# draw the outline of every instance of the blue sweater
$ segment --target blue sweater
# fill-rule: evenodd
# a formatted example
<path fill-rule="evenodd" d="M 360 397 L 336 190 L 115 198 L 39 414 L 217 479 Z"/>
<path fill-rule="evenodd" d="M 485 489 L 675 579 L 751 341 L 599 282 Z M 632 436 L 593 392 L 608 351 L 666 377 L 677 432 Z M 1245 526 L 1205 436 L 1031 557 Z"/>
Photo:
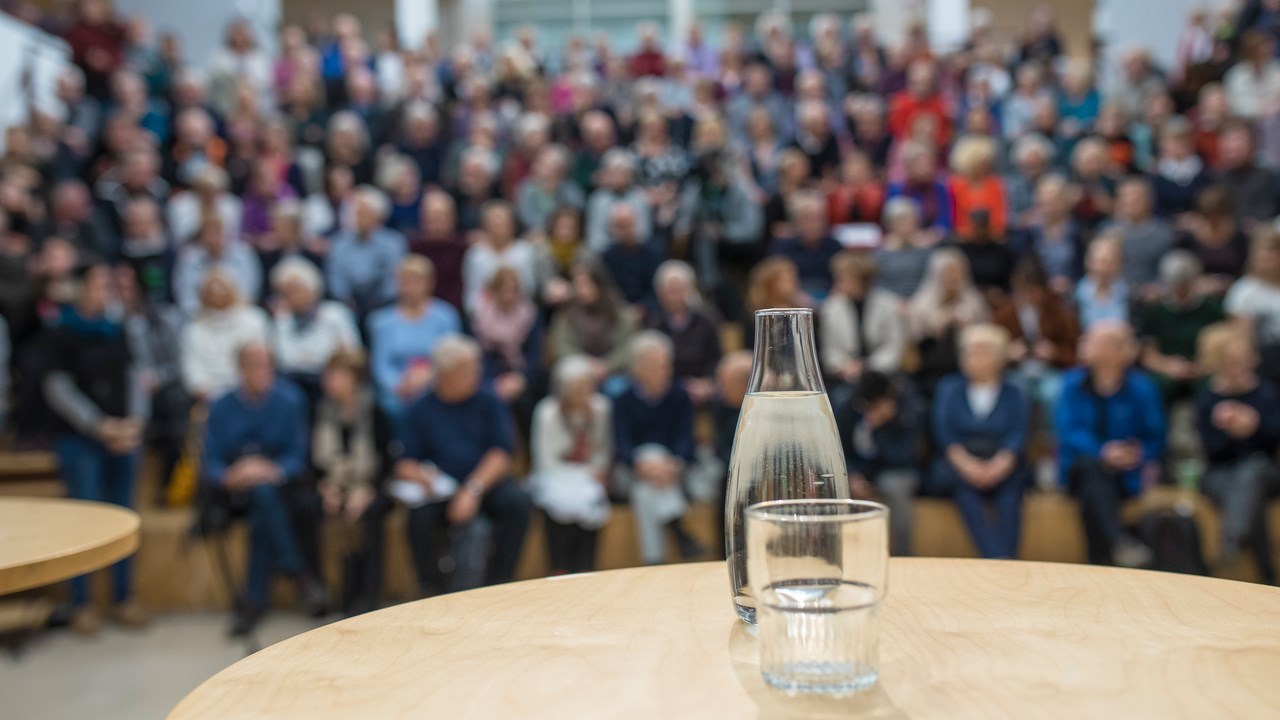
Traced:
<path fill-rule="evenodd" d="M 403 458 L 432 462 L 443 472 L 462 482 L 473 472 L 485 454 L 494 449 L 511 453 L 513 445 L 510 412 L 499 398 L 486 390 L 481 390 L 470 398 L 455 404 L 444 403 L 432 392 L 410 405 L 406 412 L 405 421 L 398 426 Z"/>
<path fill-rule="evenodd" d="M 307 465 L 307 441 L 306 402 L 300 390 L 288 380 L 278 377 L 265 396 L 259 402 L 252 402 L 239 390 L 234 390 L 215 401 L 209 411 L 201 460 L 201 472 L 205 482 L 220 485 L 229 466 L 241 458 L 252 455 L 261 455 L 279 466 L 289 481 L 301 476 Z"/>
<path fill-rule="evenodd" d="M 957 444 L 972 449 L 977 445 L 988 445 L 994 450 L 1006 450 L 1015 454 L 1021 462 L 1026 444 L 1030 413 L 1028 403 L 1020 390 L 1007 381 L 1003 382 L 995 405 L 989 414 L 981 418 L 977 417 L 969 405 L 967 394 L 968 382 L 964 376 L 955 373 L 939 382 L 933 404 L 933 427 L 938 453 L 944 454 L 947 447 Z"/>
<path fill-rule="evenodd" d="M 602 262 L 627 302 L 633 304 L 650 302 L 654 296 L 653 281 L 658 267 L 665 259 L 663 253 L 651 244 L 647 243 L 633 246 L 624 246 L 614 242 L 602 254 Z"/>
<path fill-rule="evenodd" d="M 1119 440 L 1137 440 L 1143 447 L 1143 464 L 1156 460 L 1163 454 L 1166 440 L 1166 426 L 1161 395 L 1153 381 L 1140 370 L 1129 370 L 1120 389 L 1109 397 L 1100 397 L 1092 387 L 1087 369 L 1078 367 L 1064 374 L 1062 391 L 1055 412 L 1055 422 L 1059 439 L 1060 481 L 1066 483 L 1071 467 L 1081 458 L 1099 459 L 1104 443 Z M 1124 474 L 1125 490 L 1132 495 L 1141 492 L 1140 469 Z"/>
<path fill-rule="evenodd" d="M 694 460 L 693 426 L 693 408 L 691 400 L 683 388 L 673 384 L 665 395 L 655 400 L 641 397 L 633 384 L 614 403 L 615 457 L 620 464 L 633 465 L 635 449 L 646 444 L 659 444 L 688 464 Z"/>
<path fill-rule="evenodd" d="M 380 309 L 371 314 L 367 321 L 371 350 L 371 373 L 378 392 L 380 406 L 387 412 L 394 414 L 401 410 L 404 403 L 395 392 L 406 370 L 412 362 L 428 362 L 438 342 L 447 335 L 461 333 L 461 321 L 457 310 L 446 302 L 437 299 L 430 303 L 425 314 L 418 319 L 410 320 L 395 306 Z"/>
<path fill-rule="evenodd" d="M 954 203 L 950 192 L 944 183 L 934 182 L 926 188 L 913 186 L 905 183 L 891 183 L 888 189 L 888 200 L 901 196 L 908 197 L 920 204 L 922 225 L 927 228 L 937 227 L 946 230 L 952 229 L 954 222 Z"/>
<path fill-rule="evenodd" d="M 794 238 L 780 240 L 775 244 L 774 254 L 787 258 L 796 266 L 801 287 L 807 293 L 817 299 L 822 300 L 829 294 L 832 282 L 830 267 L 831 259 L 843 250 L 843 246 L 831 236 L 827 236 L 815 247 L 809 246 Z"/>

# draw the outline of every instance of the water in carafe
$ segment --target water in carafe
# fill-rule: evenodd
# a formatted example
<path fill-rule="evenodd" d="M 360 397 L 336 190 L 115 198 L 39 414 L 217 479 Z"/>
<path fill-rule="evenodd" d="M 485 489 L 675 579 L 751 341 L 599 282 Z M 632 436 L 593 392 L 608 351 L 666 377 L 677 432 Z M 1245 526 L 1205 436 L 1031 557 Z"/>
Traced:
<path fill-rule="evenodd" d="M 751 379 L 738 421 L 730 463 L 726 508 L 726 551 L 733 603 L 740 618 L 754 625 L 756 613 L 747 578 L 744 512 L 750 505 L 769 500 L 810 498 L 818 499 L 851 497 L 844 454 L 832 409 L 822 382 L 817 360 L 812 311 L 808 309 L 760 310 L 756 316 L 756 335 Z"/>

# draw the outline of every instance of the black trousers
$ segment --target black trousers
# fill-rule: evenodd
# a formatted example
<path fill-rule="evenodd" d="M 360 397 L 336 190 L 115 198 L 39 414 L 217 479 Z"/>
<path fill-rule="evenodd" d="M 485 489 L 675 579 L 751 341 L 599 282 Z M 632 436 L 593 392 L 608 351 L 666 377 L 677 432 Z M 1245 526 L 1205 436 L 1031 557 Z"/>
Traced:
<path fill-rule="evenodd" d="M 529 521 L 531 503 L 527 492 L 512 480 L 504 480 L 487 492 L 482 500 L 477 519 L 487 523 L 491 540 L 487 547 L 480 550 L 485 568 L 482 574 L 484 584 L 508 582 L 513 579 L 522 548 Z M 410 509 L 408 520 L 408 537 L 411 553 L 420 582 L 426 592 L 468 589 L 451 583 L 449 577 L 454 571 L 454 563 L 445 560 L 449 553 L 463 549 L 453 546 L 456 540 L 463 540 L 472 534 L 466 531 L 480 526 L 475 520 L 466 524 L 473 527 L 451 527 L 447 518 L 448 502 L 436 502 Z M 478 584 L 470 581 L 467 586 Z M 459 562 L 463 558 L 452 557 Z"/>
<path fill-rule="evenodd" d="M 1099 459 L 1085 458 L 1076 461 L 1069 471 L 1070 492 L 1079 500 L 1086 541 L 1088 561 L 1093 564 L 1111 564 L 1113 547 L 1121 532 L 1120 504 L 1124 496 L 1123 476 L 1104 467 Z"/>
<path fill-rule="evenodd" d="M 589 572 L 595 570 L 599 530 L 589 530 L 574 524 L 558 523 L 546 515 L 544 529 L 551 574 L 560 574 Z"/>
<path fill-rule="evenodd" d="M 385 532 L 385 520 L 392 503 L 384 496 L 379 495 L 368 507 L 360 519 L 363 536 L 360 545 L 345 556 L 342 562 L 342 611 L 347 617 L 377 609 L 380 601 L 384 572 Z"/>

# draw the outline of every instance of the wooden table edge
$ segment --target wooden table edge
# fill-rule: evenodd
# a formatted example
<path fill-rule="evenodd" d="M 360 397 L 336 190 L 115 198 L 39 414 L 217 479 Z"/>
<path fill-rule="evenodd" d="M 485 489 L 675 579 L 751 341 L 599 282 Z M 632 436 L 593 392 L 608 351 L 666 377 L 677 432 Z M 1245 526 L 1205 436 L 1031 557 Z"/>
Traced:
<path fill-rule="evenodd" d="M 41 558 L 33 562 L 0 567 L 0 596 L 8 595 L 70 579 L 108 566 L 133 554 L 140 545 L 141 518 L 135 511 L 119 506 L 90 501 L 60 498 L 24 498 L 11 498 L 33 503 L 55 503 L 91 505 L 97 510 L 127 516 L 128 524 L 122 531 L 104 541 L 87 546 L 83 545 L 65 549 Z"/>

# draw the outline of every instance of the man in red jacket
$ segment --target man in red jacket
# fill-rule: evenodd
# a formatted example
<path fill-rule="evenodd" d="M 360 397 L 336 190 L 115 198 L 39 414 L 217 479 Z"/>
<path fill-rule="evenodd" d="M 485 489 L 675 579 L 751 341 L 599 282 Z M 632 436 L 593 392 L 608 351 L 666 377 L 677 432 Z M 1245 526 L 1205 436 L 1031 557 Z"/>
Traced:
<path fill-rule="evenodd" d="M 936 68 L 931 61 L 916 61 L 909 69 L 907 88 L 893 96 L 891 101 L 889 115 L 889 127 L 895 138 L 901 139 L 907 135 L 918 117 L 929 115 L 934 116 L 936 131 L 935 142 L 938 147 L 945 146 L 950 139 L 951 123 L 946 105 L 937 88 Z"/>

